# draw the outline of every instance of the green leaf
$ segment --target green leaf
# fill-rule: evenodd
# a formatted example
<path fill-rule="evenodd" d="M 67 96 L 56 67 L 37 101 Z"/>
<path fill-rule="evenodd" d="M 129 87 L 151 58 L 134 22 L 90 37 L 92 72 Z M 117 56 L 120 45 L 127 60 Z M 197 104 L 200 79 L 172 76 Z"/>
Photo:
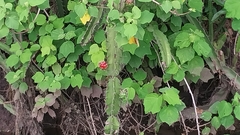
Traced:
<path fill-rule="evenodd" d="M 234 124 L 234 117 L 231 115 L 227 115 L 229 116 L 222 117 L 220 120 L 222 125 L 227 129 L 230 127 Z"/>
<path fill-rule="evenodd" d="M 226 116 L 229 116 L 232 112 L 233 109 L 231 104 L 225 101 L 221 101 L 218 105 L 218 113 L 220 118 L 222 118 Z"/>
<path fill-rule="evenodd" d="M 86 11 L 86 5 L 82 3 L 81 3 L 79 4 L 78 4 L 74 6 L 74 10 L 78 16 L 79 17 L 81 18 L 81 16 L 82 18 Z"/>
<path fill-rule="evenodd" d="M 144 104 L 144 110 L 145 114 L 149 113 L 150 112 L 153 114 L 158 113 L 160 111 L 162 104 L 162 96 L 159 96 L 159 95 L 155 93 L 151 93 L 151 94 L 146 95 L 144 99 L 143 106 Z"/>
<path fill-rule="evenodd" d="M 60 82 L 61 84 L 61 89 L 66 89 L 70 86 L 71 82 L 71 79 L 65 76 Z"/>
<path fill-rule="evenodd" d="M 6 61 L 7 66 L 12 67 L 16 65 L 19 61 L 19 57 L 17 55 L 13 54 L 9 56 Z"/>
<path fill-rule="evenodd" d="M 202 9 L 204 5 L 202 0 L 188 0 L 188 3 L 189 7 L 190 7 L 197 10 L 197 11 L 202 12 Z"/>
<path fill-rule="evenodd" d="M 172 16 L 171 18 L 171 22 L 174 26 L 181 27 L 182 23 L 182 18 L 178 16 Z"/>
<path fill-rule="evenodd" d="M 133 44 L 125 44 L 127 45 L 123 45 L 122 48 L 123 52 L 130 52 L 133 56 L 135 54 L 135 50 L 139 47 L 137 45 Z"/>
<path fill-rule="evenodd" d="M 175 107 L 171 105 L 167 106 L 164 106 L 160 111 L 158 114 L 158 119 L 159 117 L 162 122 L 166 122 L 169 126 L 173 124 L 174 122 L 178 121 L 179 117 L 179 113 L 176 107 Z"/>
<path fill-rule="evenodd" d="M 136 49 L 134 54 L 139 57 L 141 58 L 145 58 L 143 57 L 147 55 L 152 55 L 151 47 L 149 46 L 152 46 L 148 43 L 141 41 L 139 41 L 140 46 L 138 47 L 136 48 L 138 49 Z"/>
<path fill-rule="evenodd" d="M 240 105 L 236 105 L 238 106 L 235 106 L 234 110 L 234 114 L 237 119 L 240 120 Z"/>
<path fill-rule="evenodd" d="M 115 20 L 120 18 L 120 14 L 118 10 L 114 9 L 112 10 L 110 10 L 108 14 L 108 18 L 111 20 Z"/>
<path fill-rule="evenodd" d="M 158 90 L 161 92 L 162 92 L 163 98 L 164 100 L 168 102 L 168 104 L 172 105 L 181 104 L 182 104 L 182 103 L 178 94 L 178 90 L 172 87 L 170 88 L 165 87 L 167 88 L 162 88 Z"/>
<path fill-rule="evenodd" d="M 128 100 L 133 100 L 135 96 L 135 89 L 131 87 L 129 88 L 127 88 L 128 98 Z"/>
<path fill-rule="evenodd" d="M 136 72 L 133 74 L 133 78 L 138 81 L 142 81 L 146 79 L 147 75 L 147 73 L 141 68 L 142 69 L 138 69 L 137 72 Z"/>
<path fill-rule="evenodd" d="M 218 112 L 218 108 L 220 103 L 221 102 L 217 101 L 213 104 L 212 104 L 208 110 L 213 114 L 217 114 Z"/>
<path fill-rule="evenodd" d="M 200 40 L 198 41 L 193 44 L 193 48 L 197 53 L 199 56 L 204 55 L 202 56 L 209 57 L 210 53 L 211 53 L 211 49 L 209 45 L 210 44 L 207 44 L 204 40 Z"/>
<path fill-rule="evenodd" d="M 48 55 L 45 61 L 48 66 L 52 66 L 53 64 L 57 62 L 57 59 L 55 55 Z"/>
<path fill-rule="evenodd" d="M 195 53 L 192 47 L 190 45 L 190 47 L 179 49 L 178 50 L 177 48 L 176 55 L 179 59 L 181 64 L 185 64 L 184 63 L 193 59 L 195 55 Z"/>
<path fill-rule="evenodd" d="M 221 123 L 219 117 L 214 116 L 211 121 L 211 125 L 217 130 L 221 125 Z"/>
<path fill-rule="evenodd" d="M 166 1 L 163 1 L 161 6 L 165 13 L 168 13 L 172 8 L 172 3 L 168 0 L 164 0 Z"/>
<path fill-rule="evenodd" d="M 141 10 L 136 6 L 135 5 L 132 9 L 133 19 L 139 19 L 141 16 Z"/>
<path fill-rule="evenodd" d="M 198 76 L 200 76 L 201 73 L 203 68 L 204 68 L 204 62 L 202 58 L 198 56 L 195 56 L 192 60 L 188 62 L 188 71 L 192 74 Z"/>
<path fill-rule="evenodd" d="M 73 31 L 68 31 L 65 36 L 65 39 L 68 40 L 69 40 L 76 36 L 75 32 Z"/>
<path fill-rule="evenodd" d="M 236 31 L 240 31 L 240 19 L 233 19 L 232 24 L 232 28 Z"/>
<path fill-rule="evenodd" d="M 233 18 L 240 19 L 240 12 L 238 12 L 239 8 L 240 2 L 239 0 L 226 0 L 226 1 L 224 5 L 224 9 L 225 8 L 227 12 L 226 17 L 229 18 Z"/>
<path fill-rule="evenodd" d="M 61 83 L 55 80 L 50 84 L 50 86 L 48 90 L 50 92 L 56 92 L 56 91 L 61 89 Z"/>
<path fill-rule="evenodd" d="M 133 68 L 137 68 L 142 64 L 142 60 L 138 57 L 134 55 L 133 55 L 130 60 L 129 63 L 129 65 Z"/>
<path fill-rule="evenodd" d="M 106 39 L 104 30 L 100 30 L 96 31 L 96 32 L 94 36 L 94 40 L 95 42 L 100 44 L 102 42 Z"/>
<path fill-rule="evenodd" d="M 129 38 L 133 37 L 135 34 L 136 36 L 136 34 L 138 30 L 137 26 L 134 24 L 125 23 L 124 26 L 124 35 L 125 35 Z"/>
<path fill-rule="evenodd" d="M 174 0 L 173 2 L 172 0 L 172 4 L 173 8 L 177 9 L 181 9 L 181 4 L 178 0 Z"/>
<path fill-rule="evenodd" d="M 19 85 L 19 89 L 20 93 L 25 93 L 28 89 L 28 85 L 24 82 L 23 82 Z"/>
<path fill-rule="evenodd" d="M 99 51 L 98 53 L 95 53 L 91 55 L 91 61 L 96 65 L 94 66 L 98 66 L 99 62 L 104 61 L 105 56 L 103 51 Z"/>
<path fill-rule="evenodd" d="M 20 56 L 20 60 L 23 64 L 30 61 L 31 60 L 32 52 L 31 53 L 30 49 L 28 49 L 24 50 L 24 51 Z"/>
<path fill-rule="evenodd" d="M 154 16 L 155 15 L 147 10 L 144 10 L 141 14 L 141 18 L 140 16 L 139 20 L 141 24 L 150 23 L 152 20 Z"/>
<path fill-rule="evenodd" d="M 18 81 L 20 77 L 18 74 L 17 76 L 15 72 L 8 72 L 6 76 L 5 77 L 10 84 L 11 84 L 17 81 L 17 79 Z"/>
<path fill-rule="evenodd" d="M 174 80 L 178 81 L 176 82 L 180 82 L 184 79 L 185 75 L 185 72 L 181 69 L 179 69 L 177 73 L 173 75 Z"/>
<path fill-rule="evenodd" d="M 51 32 L 51 36 L 53 40 L 59 40 L 64 38 L 65 37 L 64 30 L 62 29 L 56 29 Z"/>
<path fill-rule="evenodd" d="M 82 86 L 83 80 L 81 75 L 79 74 L 74 75 L 76 76 L 71 77 L 71 86 L 74 87 L 78 86 L 78 88 L 81 88 Z"/>
<path fill-rule="evenodd" d="M 45 8 L 50 8 L 49 1 L 50 0 L 44 0 L 46 1 L 41 4 L 37 6 L 42 10 L 47 9 Z"/>
<path fill-rule="evenodd" d="M 28 1 L 30 5 L 31 6 L 35 6 L 43 4 L 46 0 L 28 0 Z"/>
<path fill-rule="evenodd" d="M 60 52 L 64 57 L 67 57 L 69 54 L 74 52 L 75 51 L 74 47 L 74 43 L 71 41 L 65 41 L 60 47 L 59 53 Z"/>
<path fill-rule="evenodd" d="M 15 14 L 10 14 L 6 16 L 5 24 L 8 28 L 13 29 L 18 29 L 19 27 L 19 19 L 17 15 Z"/>
<path fill-rule="evenodd" d="M 9 33 L 9 28 L 4 25 L 1 29 L 0 27 L 0 38 L 6 37 Z"/>
<path fill-rule="evenodd" d="M 202 113 L 200 118 L 207 122 L 208 121 L 212 118 L 212 113 L 208 111 L 205 111 Z"/>
<path fill-rule="evenodd" d="M 36 72 L 34 76 L 32 76 L 32 78 L 34 81 L 34 83 L 39 83 L 43 81 L 44 77 L 44 75 L 40 72 Z"/>
<path fill-rule="evenodd" d="M 88 8 L 88 12 L 90 16 L 95 17 L 97 18 L 98 16 L 98 11 L 97 7 L 93 6 L 89 6 Z"/>
<path fill-rule="evenodd" d="M 177 64 L 174 62 L 172 62 L 166 70 L 166 73 L 171 74 L 176 74 L 177 73 L 179 68 Z"/>
<path fill-rule="evenodd" d="M 96 44 L 92 44 L 90 47 L 88 54 L 91 55 L 95 53 L 98 53 L 100 50 L 99 46 Z"/>
<path fill-rule="evenodd" d="M 136 91 L 140 99 L 144 99 L 147 94 L 148 96 L 148 94 L 153 92 L 154 88 L 153 84 L 151 83 L 147 83 L 145 84 L 144 84 L 142 88 L 138 89 L 135 88 Z"/>
<path fill-rule="evenodd" d="M 174 47 L 181 47 L 179 48 L 189 47 L 191 43 L 189 36 L 190 36 L 189 33 L 185 32 L 182 32 L 178 34 L 174 42 Z"/>
<path fill-rule="evenodd" d="M 210 128 L 209 127 L 205 127 L 202 131 L 202 135 L 209 135 L 210 131 Z"/>
<path fill-rule="evenodd" d="M 55 75 L 56 75 L 60 74 L 62 69 L 60 64 L 59 63 L 55 63 L 52 67 L 52 69 Z"/>
<path fill-rule="evenodd" d="M 46 16 L 42 14 L 39 14 L 36 19 L 36 23 L 37 25 L 41 25 L 45 24 L 46 20 Z"/>
<path fill-rule="evenodd" d="M 131 78 L 128 78 L 124 79 L 122 83 L 122 87 L 123 89 L 126 88 L 131 87 L 133 83 L 133 80 Z"/>
<path fill-rule="evenodd" d="M 153 0 L 138 0 L 141 2 L 151 2 Z"/>

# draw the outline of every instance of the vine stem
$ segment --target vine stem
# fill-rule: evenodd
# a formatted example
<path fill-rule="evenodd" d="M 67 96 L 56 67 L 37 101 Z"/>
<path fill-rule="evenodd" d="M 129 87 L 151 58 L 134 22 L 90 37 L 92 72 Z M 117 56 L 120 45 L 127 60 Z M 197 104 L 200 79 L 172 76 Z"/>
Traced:
<path fill-rule="evenodd" d="M 94 121 L 92 115 L 93 117 L 92 113 L 89 101 L 90 100 L 86 97 L 88 105 L 90 116 L 91 119 L 94 132 L 95 135 L 97 135 L 96 128 L 94 124 Z"/>

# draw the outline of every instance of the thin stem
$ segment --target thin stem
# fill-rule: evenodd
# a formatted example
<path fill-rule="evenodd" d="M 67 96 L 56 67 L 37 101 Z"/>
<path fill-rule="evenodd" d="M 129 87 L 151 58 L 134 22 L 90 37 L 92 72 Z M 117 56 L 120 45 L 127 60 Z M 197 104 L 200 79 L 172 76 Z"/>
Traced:
<path fill-rule="evenodd" d="M 208 21 L 209 19 L 209 37 L 211 44 L 213 44 L 213 40 L 214 36 L 212 35 L 214 35 L 213 28 L 213 24 L 212 20 L 213 14 L 213 10 L 212 6 L 213 6 L 212 4 L 212 0 L 208 0 L 208 4 L 209 14 Z"/>
<path fill-rule="evenodd" d="M 90 117 L 91 119 L 94 132 L 95 135 L 97 135 L 96 129 L 94 123 L 93 117 L 91 116 L 93 116 L 92 113 L 89 101 L 89 100 L 86 96 L 87 101 L 90 114 Z"/>

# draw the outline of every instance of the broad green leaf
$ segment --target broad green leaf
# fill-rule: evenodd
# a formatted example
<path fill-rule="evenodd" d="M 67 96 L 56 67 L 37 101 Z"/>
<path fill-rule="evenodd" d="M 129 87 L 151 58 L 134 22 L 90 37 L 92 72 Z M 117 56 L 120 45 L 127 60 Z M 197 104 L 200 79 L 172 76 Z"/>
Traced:
<path fill-rule="evenodd" d="M 52 67 L 52 70 L 56 76 L 57 75 L 60 74 L 62 69 L 60 64 L 59 63 L 55 63 Z"/>
<path fill-rule="evenodd" d="M 96 31 L 96 32 L 94 36 L 94 40 L 95 42 L 100 44 L 102 42 L 106 39 L 104 30 L 100 30 Z"/>
<path fill-rule="evenodd" d="M 218 110 L 220 102 L 218 101 L 217 101 L 213 104 L 212 104 L 208 110 L 209 111 L 213 114 L 217 114 L 218 112 Z"/>
<path fill-rule="evenodd" d="M 188 3 L 189 7 L 194 8 L 192 9 L 196 9 L 196 11 L 202 12 L 202 9 L 204 5 L 202 0 L 188 0 Z"/>
<path fill-rule="evenodd" d="M 143 102 L 145 114 L 149 113 L 150 112 L 153 114 L 158 113 L 160 111 L 162 104 L 162 96 L 159 96 L 159 95 L 155 93 L 151 93 L 151 94 L 146 95 L 144 99 L 144 102 Z"/>
<path fill-rule="evenodd" d="M 222 117 L 220 120 L 222 125 L 227 129 L 230 127 L 234 124 L 234 117 L 231 115 L 227 115 L 229 116 Z"/>
<path fill-rule="evenodd" d="M 95 17 L 97 18 L 98 16 L 98 10 L 96 6 L 89 6 L 88 8 L 88 12 L 90 16 Z"/>
<path fill-rule="evenodd" d="M 137 68 L 142 64 L 142 60 L 138 57 L 134 55 L 133 55 L 130 60 L 129 63 L 129 65 L 133 68 Z"/>
<path fill-rule="evenodd" d="M 133 78 L 138 81 L 142 81 L 146 79 L 147 75 L 147 73 L 141 68 L 142 69 L 138 69 L 133 75 Z"/>
<path fill-rule="evenodd" d="M 172 4 L 173 8 L 177 9 L 181 9 L 181 2 L 180 4 L 179 0 L 175 0 L 171 2 L 173 3 Z"/>
<path fill-rule="evenodd" d="M 32 5 L 33 7 L 39 5 L 43 4 L 46 0 L 28 0 L 28 1 L 31 7 Z"/>
<path fill-rule="evenodd" d="M 1 29 L 0 27 L 0 38 L 6 37 L 9 33 L 9 28 L 4 25 Z"/>
<path fill-rule="evenodd" d="M 238 12 L 239 10 L 240 1 L 238 0 L 226 0 L 225 5 L 224 3 L 224 8 L 225 8 L 227 12 L 226 17 L 229 18 L 235 18 L 240 19 L 240 12 Z"/>
<path fill-rule="evenodd" d="M 88 53 L 90 55 L 95 54 L 93 53 L 98 53 L 100 50 L 99 46 L 96 44 L 92 44 L 90 47 L 90 49 Z"/>
<path fill-rule="evenodd" d="M 16 65 L 19 61 L 19 57 L 17 55 L 13 54 L 9 56 L 6 61 L 7 66 L 12 67 Z"/>
<path fill-rule="evenodd" d="M 8 14 L 10 15 L 6 16 L 5 24 L 8 28 L 13 29 L 18 29 L 19 27 L 19 19 L 17 15 L 18 14 Z"/>
<path fill-rule="evenodd" d="M 68 31 L 65 36 L 65 39 L 68 40 L 69 40 L 76 36 L 75 32 L 73 31 Z"/>
<path fill-rule="evenodd" d="M 137 26 L 135 24 L 131 24 L 125 23 L 124 26 L 124 35 L 125 35 L 129 38 L 133 37 L 135 34 L 136 36 L 136 34 L 138 30 Z"/>
<path fill-rule="evenodd" d="M 240 33 L 240 19 L 233 19 L 232 23 L 231 27 L 232 25 L 232 27 L 235 31 L 239 31 Z"/>
<path fill-rule="evenodd" d="M 70 86 L 71 82 L 71 79 L 65 76 L 60 82 L 61 84 L 61 89 L 66 89 Z"/>
<path fill-rule="evenodd" d="M 31 53 L 30 49 L 28 49 L 24 50 L 24 51 L 20 56 L 20 60 L 23 64 L 30 61 L 31 60 L 32 52 Z"/>
<path fill-rule="evenodd" d="M 144 99 L 146 96 L 147 95 L 150 93 L 152 93 L 154 89 L 154 87 L 152 83 L 147 83 L 145 84 L 144 84 L 142 88 L 138 89 L 135 88 L 136 91 L 140 99 Z M 134 87 L 133 85 L 132 87 Z"/>
<path fill-rule="evenodd" d="M 182 18 L 178 16 L 172 16 L 171 19 L 171 23 L 175 26 L 181 27 L 182 23 Z M 186 31 L 186 33 L 187 33 L 187 32 Z"/>
<path fill-rule="evenodd" d="M 47 9 L 45 8 L 50 8 L 49 1 L 50 0 L 44 0 L 46 1 L 41 4 L 37 6 L 42 10 Z"/>
<path fill-rule="evenodd" d="M 234 114 L 237 119 L 240 120 L 240 105 L 236 105 L 238 106 L 235 106 L 234 110 Z"/>
<path fill-rule="evenodd" d="M 209 135 L 210 131 L 210 128 L 208 127 L 204 127 L 204 128 L 201 133 L 203 134 L 201 135 Z"/>
<path fill-rule="evenodd" d="M 34 83 L 39 83 L 43 81 L 44 77 L 44 75 L 40 72 L 36 72 L 34 76 L 32 76 L 32 78 L 34 81 Z"/>
<path fill-rule="evenodd" d="M 172 3 L 168 0 L 164 0 L 166 1 L 163 1 L 161 6 L 165 13 L 168 13 L 172 8 Z"/>
<path fill-rule="evenodd" d="M 147 10 L 144 10 L 141 14 L 141 18 L 140 16 L 139 20 L 141 24 L 150 23 L 152 20 L 154 16 L 155 15 Z"/>
<path fill-rule="evenodd" d="M 171 74 L 176 74 L 178 72 L 179 66 L 174 62 L 172 62 L 166 70 L 166 73 Z"/>
<path fill-rule="evenodd" d="M 193 59 L 195 55 L 195 53 L 192 47 L 190 45 L 190 47 L 179 49 L 178 50 L 177 48 L 176 55 L 179 59 L 181 64 L 185 64 L 184 63 Z"/>
<path fill-rule="evenodd" d="M 45 61 L 48 66 L 52 66 L 53 64 L 57 62 L 57 59 L 55 55 L 48 55 L 46 59 L 45 60 Z"/>
<path fill-rule="evenodd" d="M 192 74 L 198 76 L 200 76 L 201 73 L 203 68 L 204 68 L 204 62 L 202 58 L 198 56 L 195 56 L 192 60 L 188 62 L 188 71 Z"/>
<path fill-rule="evenodd" d="M 193 48 L 197 53 L 199 56 L 204 55 L 202 56 L 209 57 L 210 53 L 211 53 L 211 49 L 209 45 L 210 44 L 207 44 L 204 40 L 200 40 L 198 41 L 193 44 Z"/>
<path fill-rule="evenodd" d="M 167 106 L 164 106 L 160 111 L 158 114 L 158 116 L 162 122 L 166 122 L 169 126 L 171 125 L 175 122 L 179 120 L 179 113 L 176 107 L 175 107 L 171 105 Z"/>
<path fill-rule="evenodd" d="M 46 80 L 39 82 L 38 85 L 37 85 L 40 90 L 44 92 L 48 89 L 49 89 L 51 82 Z"/>
<path fill-rule="evenodd" d="M 57 81 L 54 80 L 50 85 L 49 89 L 47 90 L 50 92 L 56 92 L 56 91 L 61 89 L 61 83 Z"/>
<path fill-rule="evenodd" d="M 74 52 L 75 51 L 74 47 L 74 43 L 71 41 L 65 41 L 60 47 L 59 53 L 60 52 L 64 57 L 67 57 L 69 54 Z"/>
<path fill-rule="evenodd" d="M 64 38 L 65 37 L 64 30 L 62 29 L 56 29 L 51 32 L 51 36 L 53 40 L 59 40 Z"/>
<path fill-rule="evenodd" d="M 184 79 L 185 75 L 185 72 L 181 69 L 179 69 L 177 73 L 173 75 L 174 80 L 178 81 L 176 82 L 180 82 Z"/>
<path fill-rule="evenodd" d="M 83 17 L 86 12 L 87 8 L 86 10 L 86 5 L 82 3 L 75 5 L 74 9 L 75 13 L 79 16 L 77 17 Z"/>
<path fill-rule="evenodd" d="M 33 52 L 38 51 L 40 49 L 40 45 L 38 44 L 33 44 L 32 46 L 31 44 L 30 51 Z"/>
<path fill-rule="evenodd" d="M 127 88 L 128 98 L 128 100 L 133 100 L 135 96 L 135 89 L 131 87 L 129 88 Z"/>
<path fill-rule="evenodd" d="M 136 49 L 134 54 L 139 57 L 141 58 L 145 58 L 143 57 L 147 55 L 152 55 L 151 46 L 150 44 L 142 41 L 139 41 L 140 46 L 138 47 L 136 48 L 138 49 Z"/>
<path fill-rule="evenodd" d="M 19 89 L 20 93 L 25 93 L 28 89 L 28 85 L 24 82 L 23 82 L 19 85 Z"/>
<path fill-rule="evenodd" d="M 133 56 L 135 54 L 135 50 L 139 47 L 135 44 L 125 44 L 127 45 L 123 45 L 122 48 L 123 52 L 130 52 Z"/>
<path fill-rule="evenodd" d="M 15 72 L 8 72 L 6 76 L 5 77 L 7 81 L 11 84 L 15 82 L 20 79 L 20 77 L 18 74 L 17 76 Z"/>
<path fill-rule="evenodd" d="M 104 61 L 105 56 L 103 51 L 99 51 L 98 53 L 95 53 L 91 55 L 91 60 L 95 65 L 97 67 L 99 63 L 99 62 Z"/>
<path fill-rule="evenodd" d="M 133 19 L 139 19 L 141 16 L 141 10 L 136 6 L 135 5 L 132 9 Z"/>
<path fill-rule="evenodd" d="M 71 77 L 71 86 L 74 87 L 78 86 L 79 90 L 82 86 L 83 80 L 81 75 L 79 74 L 74 75 L 76 76 Z"/>
<path fill-rule="evenodd" d="M 214 116 L 211 121 L 211 125 L 217 130 L 221 125 L 221 123 L 219 117 Z"/>
<path fill-rule="evenodd" d="M 205 111 L 202 113 L 200 118 L 207 122 L 208 121 L 212 118 L 212 113 L 208 111 Z"/>
<path fill-rule="evenodd" d="M 163 95 L 163 99 L 168 102 L 168 104 L 172 105 L 181 104 L 182 104 L 182 103 L 178 94 L 178 90 L 172 87 L 170 88 L 165 87 L 167 88 L 162 88 L 159 90 L 162 94 Z"/>
<path fill-rule="evenodd" d="M 131 78 L 128 78 L 124 79 L 122 83 L 122 87 L 123 89 L 126 88 L 131 87 L 133 83 L 133 80 Z"/>
<path fill-rule="evenodd" d="M 141 2 L 151 2 L 153 0 L 138 0 Z"/>
<path fill-rule="evenodd" d="M 218 105 L 218 113 L 220 118 L 222 118 L 226 116 L 229 116 L 232 112 L 233 109 L 231 104 L 225 101 L 221 101 Z"/>
<path fill-rule="evenodd" d="M 42 14 L 39 14 L 36 19 L 36 24 L 39 25 L 43 25 L 46 21 L 46 16 Z"/>
<path fill-rule="evenodd" d="M 189 36 L 190 36 L 189 33 L 185 32 L 180 32 L 182 33 L 178 34 L 174 42 L 174 46 L 177 47 L 183 48 L 186 47 L 190 46 L 191 42 Z"/>
<path fill-rule="evenodd" d="M 118 10 L 114 9 L 112 10 L 110 10 L 108 14 L 108 18 L 111 20 L 119 19 L 120 18 L 120 14 Z"/>

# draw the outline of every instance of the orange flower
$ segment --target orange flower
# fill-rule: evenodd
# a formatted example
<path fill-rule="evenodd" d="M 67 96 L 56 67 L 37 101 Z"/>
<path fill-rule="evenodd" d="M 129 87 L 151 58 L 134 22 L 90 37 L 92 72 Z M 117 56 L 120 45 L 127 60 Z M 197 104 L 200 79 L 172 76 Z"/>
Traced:
<path fill-rule="evenodd" d="M 130 44 L 137 44 L 135 45 L 139 46 L 138 39 L 134 37 L 131 37 L 128 42 Z"/>

